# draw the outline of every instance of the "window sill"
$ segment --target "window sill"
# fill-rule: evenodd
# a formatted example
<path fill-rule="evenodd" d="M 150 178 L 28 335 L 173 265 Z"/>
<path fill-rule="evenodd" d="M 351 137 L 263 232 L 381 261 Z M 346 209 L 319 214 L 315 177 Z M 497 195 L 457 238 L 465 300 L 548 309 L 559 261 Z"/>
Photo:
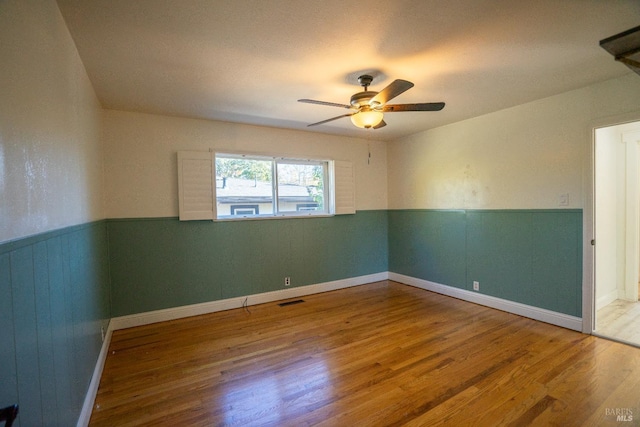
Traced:
<path fill-rule="evenodd" d="M 220 217 L 213 220 L 215 222 L 221 222 L 253 220 L 268 220 L 291 219 L 314 218 L 323 218 L 332 217 L 336 214 L 327 213 L 325 214 L 321 214 L 293 215 L 283 215 L 285 214 L 277 215 L 251 216 L 229 217 Z"/>

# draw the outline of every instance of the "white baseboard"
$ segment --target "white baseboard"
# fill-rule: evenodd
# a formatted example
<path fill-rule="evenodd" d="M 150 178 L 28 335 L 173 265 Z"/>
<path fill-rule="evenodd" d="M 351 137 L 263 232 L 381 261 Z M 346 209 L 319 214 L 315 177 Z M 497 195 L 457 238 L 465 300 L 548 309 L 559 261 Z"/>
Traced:
<path fill-rule="evenodd" d="M 608 305 L 614 301 L 618 299 L 619 299 L 618 290 L 613 290 L 613 291 L 606 294 L 596 299 L 596 311 Z"/>
<path fill-rule="evenodd" d="M 395 273 L 389 272 L 387 277 L 391 280 L 423 289 L 493 308 L 526 317 L 536 320 L 582 332 L 582 319 L 577 317 L 503 299 L 461 289 Z"/>
<path fill-rule="evenodd" d="M 87 427 L 89 423 L 103 370 L 105 364 L 113 330 L 112 327 L 112 322 L 110 322 L 105 334 L 101 349 L 96 364 L 88 390 L 84 400 L 80 415 L 77 423 L 77 427 Z"/>
<path fill-rule="evenodd" d="M 374 274 L 311 285 L 290 288 L 258 294 L 178 307 L 118 317 L 111 319 L 113 330 L 122 329 L 192 316 L 205 314 L 242 307 L 244 305 L 248 306 L 292 298 L 356 286 L 388 279 L 388 272 L 382 272 Z"/>

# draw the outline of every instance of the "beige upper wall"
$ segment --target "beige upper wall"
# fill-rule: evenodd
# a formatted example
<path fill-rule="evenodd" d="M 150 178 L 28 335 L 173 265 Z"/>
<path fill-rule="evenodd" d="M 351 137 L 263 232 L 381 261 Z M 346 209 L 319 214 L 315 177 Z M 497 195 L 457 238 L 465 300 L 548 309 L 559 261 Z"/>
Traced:
<path fill-rule="evenodd" d="M 635 74 L 422 133 L 387 144 L 367 140 L 226 123 L 101 110 L 83 66 L 55 2 L 38 0 L 5 0 L 0 3 L 0 152 L 0 242 L 107 217 L 152 217 L 177 215 L 176 150 L 212 149 L 353 160 L 357 170 L 357 209 L 414 208 L 558 208 L 561 194 L 569 194 L 569 208 L 584 208 L 584 167 L 591 148 L 590 127 L 607 119 L 635 112 L 640 120 L 640 77 Z M 100 144 L 101 120 L 103 137 Z M 103 176 L 103 145 L 105 172 Z"/>
<path fill-rule="evenodd" d="M 321 157 L 352 160 L 356 166 L 357 209 L 514 209 L 585 208 L 584 168 L 591 149 L 591 128 L 604 118 L 636 112 L 640 120 L 640 77 L 632 73 L 624 77 L 417 134 L 388 144 L 372 141 L 289 130 L 107 110 L 104 114 L 105 167 L 107 218 L 177 216 L 176 152 L 180 150 L 212 150 L 262 153 L 296 157 Z M 560 204 L 564 195 L 568 195 L 568 205 Z M 371 152 L 371 165 L 367 164 L 369 148 Z"/>
<path fill-rule="evenodd" d="M 100 125 L 101 109 L 70 35 L 55 1 L 29 0 L 2 0 L 0 4 L 0 236 L 0 242 L 104 218 L 102 199 L 102 156 L 100 140 Z"/>
<path fill-rule="evenodd" d="M 358 210 L 387 209 L 387 194 L 386 147 L 383 142 L 248 125 L 109 110 L 105 110 L 103 118 L 104 128 L 103 138 L 105 150 L 105 191 L 108 218 L 165 217 L 178 216 L 177 179 L 177 152 L 184 150 L 258 153 L 301 158 L 319 158 L 353 161 L 356 173 L 356 205 Z"/>
<path fill-rule="evenodd" d="M 585 168 L 592 149 L 591 130 L 597 123 L 604 123 L 609 116 L 612 124 L 618 116 L 636 112 L 640 121 L 640 76 L 632 73 L 623 77 L 479 117 L 413 135 L 388 144 L 389 209 L 510 209 L 583 208 L 585 197 Z M 563 194 L 569 194 L 568 205 L 561 205 L 560 200 Z"/>

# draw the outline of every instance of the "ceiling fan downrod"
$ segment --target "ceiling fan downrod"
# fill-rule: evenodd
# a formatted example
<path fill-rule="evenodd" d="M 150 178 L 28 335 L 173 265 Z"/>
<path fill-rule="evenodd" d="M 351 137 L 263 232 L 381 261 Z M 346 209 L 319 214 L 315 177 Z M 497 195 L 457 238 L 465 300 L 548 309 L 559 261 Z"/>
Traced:
<path fill-rule="evenodd" d="M 354 94 L 350 99 L 350 104 L 354 107 L 360 109 L 364 107 L 368 107 L 370 100 L 379 92 L 369 91 L 368 92 L 368 88 L 372 82 L 373 77 L 369 75 L 363 75 L 358 77 L 358 81 L 364 89 L 364 91 Z"/>
<path fill-rule="evenodd" d="M 358 77 L 358 81 L 360 85 L 364 88 L 364 91 L 367 91 L 373 80 L 373 77 L 369 75 L 363 75 Z"/>

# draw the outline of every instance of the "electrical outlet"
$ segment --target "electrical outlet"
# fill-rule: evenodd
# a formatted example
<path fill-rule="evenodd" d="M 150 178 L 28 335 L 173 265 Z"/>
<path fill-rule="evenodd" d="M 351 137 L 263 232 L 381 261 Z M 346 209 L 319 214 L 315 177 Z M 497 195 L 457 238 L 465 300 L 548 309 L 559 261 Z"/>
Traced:
<path fill-rule="evenodd" d="M 473 281 L 473 290 L 475 291 L 479 291 L 480 289 L 480 285 L 478 281 Z"/>
<path fill-rule="evenodd" d="M 290 286 L 291 284 L 291 278 L 287 276 L 287 277 L 284 278 L 284 285 L 286 286 Z"/>

